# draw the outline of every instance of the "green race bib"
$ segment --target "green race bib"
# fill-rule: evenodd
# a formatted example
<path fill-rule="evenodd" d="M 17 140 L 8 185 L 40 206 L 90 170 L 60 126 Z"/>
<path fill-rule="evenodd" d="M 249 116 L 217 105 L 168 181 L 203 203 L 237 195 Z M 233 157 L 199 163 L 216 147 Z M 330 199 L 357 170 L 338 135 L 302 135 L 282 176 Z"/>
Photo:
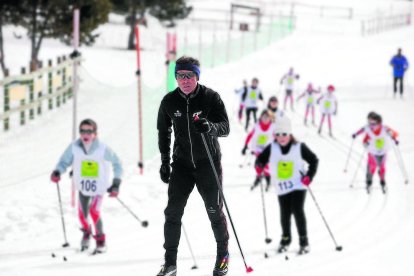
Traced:
<path fill-rule="evenodd" d="M 308 97 L 307 102 L 308 104 L 312 104 L 314 102 L 314 98 L 312 97 Z"/>
<path fill-rule="evenodd" d="M 325 101 L 324 103 L 324 107 L 327 109 L 329 109 L 331 106 L 331 102 L 329 101 Z"/>
<path fill-rule="evenodd" d="M 255 100 L 257 97 L 257 92 L 253 90 L 250 92 L 249 98 L 250 96 L 250 100 L 251 99 Z"/>
<path fill-rule="evenodd" d="M 262 146 L 266 145 L 267 139 L 268 141 L 268 136 L 266 135 L 259 135 L 257 140 L 257 144 L 260 146 Z"/>
<path fill-rule="evenodd" d="M 293 161 L 279 161 L 278 163 L 277 174 L 279 179 L 283 180 L 287 180 L 291 178 L 292 178 L 294 165 Z"/>
<path fill-rule="evenodd" d="M 382 150 L 383 149 L 385 144 L 385 139 L 383 138 L 379 138 L 381 139 L 376 139 L 375 142 L 375 146 L 378 150 Z"/>
<path fill-rule="evenodd" d="M 85 160 L 86 161 L 82 161 L 81 168 L 81 176 L 84 177 L 98 177 L 99 175 L 99 164 L 98 162 Z"/>
<path fill-rule="evenodd" d="M 287 80 L 288 85 L 292 85 L 294 82 L 294 78 L 292 77 L 288 77 Z"/>

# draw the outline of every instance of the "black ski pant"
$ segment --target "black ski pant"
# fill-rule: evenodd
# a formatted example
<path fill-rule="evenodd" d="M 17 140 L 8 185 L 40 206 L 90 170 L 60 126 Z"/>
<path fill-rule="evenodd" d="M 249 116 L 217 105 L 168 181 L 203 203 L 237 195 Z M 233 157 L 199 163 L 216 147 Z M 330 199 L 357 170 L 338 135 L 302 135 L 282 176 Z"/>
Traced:
<path fill-rule="evenodd" d="M 403 77 L 394 77 L 394 94 L 398 93 L 397 92 L 397 84 L 399 80 L 399 88 L 401 96 L 403 93 Z"/>
<path fill-rule="evenodd" d="M 250 118 L 250 114 L 253 113 L 254 124 L 255 123 L 257 122 L 257 109 L 258 111 L 257 107 L 252 107 L 250 108 L 246 108 L 246 123 L 245 128 L 247 132 L 249 124 Z"/>
<path fill-rule="evenodd" d="M 165 241 L 164 246 L 165 250 L 165 262 L 169 265 L 176 265 L 177 251 L 181 234 L 181 221 L 188 198 L 195 185 L 202 198 L 206 209 L 217 244 L 217 255 L 222 255 L 227 253 L 229 236 L 227 228 L 226 218 L 223 212 L 223 202 L 219 194 L 219 190 L 211 166 L 208 161 L 202 164 L 198 164 L 196 169 L 190 168 L 183 166 L 176 162 L 172 163 L 172 171 L 169 183 L 168 194 L 168 203 L 164 212 L 165 216 L 164 235 Z M 222 171 L 220 161 L 215 161 L 215 167 L 222 183 Z"/>
<path fill-rule="evenodd" d="M 299 236 L 300 237 L 307 237 L 306 219 L 304 210 L 304 206 L 306 194 L 306 190 L 297 190 L 287 194 L 279 196 L 280 214 L 282 230 L 282 236 L 291 238 L 291 217 L 293 213 L 293 217 L 294 216 Z"/>

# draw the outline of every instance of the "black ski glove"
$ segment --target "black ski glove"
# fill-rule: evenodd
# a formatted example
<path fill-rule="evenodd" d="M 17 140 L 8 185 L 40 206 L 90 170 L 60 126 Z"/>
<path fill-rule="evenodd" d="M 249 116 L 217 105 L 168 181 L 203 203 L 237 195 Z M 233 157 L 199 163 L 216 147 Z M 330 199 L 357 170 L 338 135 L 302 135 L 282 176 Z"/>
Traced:
<path fill-rule="evenodd" d="M 107 190 L 108 193 L 110 193 L 110 197 L 117 197 L 119 193 L 119 188 L 121 183 L 121 179 L 115 178 L 114 177 L 112 184 Z"/>
<path fill-rule="evenodd" d="M 51 181 L 55 183 L 58 183 L 60 181 L 61 177 L 60 172 L 57 170 L 56 170 L 52 172 L 51 177 Z"/>
<path fill-rule="evenodd" d="M 171 168 L 169 162 L 163 162 L 160 168 L 160 177 L 163 182 L 167 184 L 169 183 L 170 174 L 171 172 Z"/>
<path fill-rule="evenodd" d="M 203 118 L 199 118 L 198 120 L 194 120 L 193 123 L 195 130 L 198 133 L 206 133 L 210 132 L 211 128 L 211 124 L 207 119 Z"/>

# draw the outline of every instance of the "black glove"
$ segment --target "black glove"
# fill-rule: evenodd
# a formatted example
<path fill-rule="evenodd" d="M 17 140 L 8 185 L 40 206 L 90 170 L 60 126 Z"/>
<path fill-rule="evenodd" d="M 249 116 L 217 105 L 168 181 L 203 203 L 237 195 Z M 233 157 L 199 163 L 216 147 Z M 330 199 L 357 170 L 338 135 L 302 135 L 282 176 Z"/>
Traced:
<path fill-rule="evenodd" d="M 51 177 L 50 177 L 52 182 L 57 183 L 60 181 L 60 172 L 58 170 L 54 170 L 51 175 Z"/>
<path fill-rule="evenodd" d="M 112 184 L 107 190 L 108 193 L 110 193 L 110 197 L 114 197 L 118 196 L 119 192 L 119 188 L 121 183 L 121 179 L 115 178 L 114 177 Z"/>
<path fill-rule="evenodd" d="M 170 174 L 171 172 L 171 168 L 169 162 L 163 162 L 160 168 L 160 177 L 163 182 L 167 184 L 169 183 Z"/>
<path fill-rule="evenodd" d="M 194 120 L 193 123 L 195 130 L 198 133 L 208 133 L 211 129 L 211 124 L 207 119 L 203 118 L 199 118 L 198 120 Z"/>
<path fill-rule="evenodd" d="M 399 146 L 397 145 L 399 145 L 399 141 L 395 139 L 394 140 L 395 145 Z"/>
<path fill-rule="evenodd" d="M 355 139 L 357 135 L 355 133 L 353 134 L 352 135 L 352 139 Z"/>
<path fill-rule="evenodd" d="M 242 155 L 245 155 L 248 148 L 246 145 L 245 145 L 243 149 L 242 150 Z"/>

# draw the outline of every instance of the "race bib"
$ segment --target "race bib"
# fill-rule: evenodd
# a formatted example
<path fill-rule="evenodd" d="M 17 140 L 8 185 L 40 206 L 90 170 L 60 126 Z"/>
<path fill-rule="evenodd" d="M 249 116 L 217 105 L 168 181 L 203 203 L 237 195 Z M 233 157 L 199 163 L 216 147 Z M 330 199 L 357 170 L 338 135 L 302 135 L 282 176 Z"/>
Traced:
<path fill-rule="evenodd" d="M 292 189 L 294 186 L 292 181 L 283 181 L 278 183 L 279 189 L 280 191 L 284 192 Z"/>
<path fill-rule="evenodd" d="M 331 102 L 329 101 L 325 101 L 324 103 L 324 107 L 327 109 L 329 109 L 331 106 Z"/>
<path fill-rule="evenodd" d="M 381 150 L 384 148 L 385 144 L 385 139 L 383 138 L 379 138 L 381 139 L 376 139 L 375 141 L 375 145 L 376 149 Z"/>
<path fill-rule="evenodd" d="M 279 161 L 278 163 L 277 174 L 279 179 L 282 180 L 287 180 L 291 178 L 292 178 L 294 170 L 294 165 L 293 161 Z"/>
<path fill-rule="evenodd" d="M 257 98 L 257 92 L 253 90 L 254 91 L 251 91 L 249 96 L 251 100 L 252 98 L 253 100 Z"/>
<path fill-rule="evenodd" d="M 266 135 L 259 135 L 257 140 L 257 144 L 260 146 L 264 146 L 267 142 L 268 140 L 268 136 Z"/>
<path fill-rule="evenodd" d="M 312 104 L 314 102 L 314 98 L 312 97 L 308 97 L 307 102 L 308 104 Z"/>
<path fill-rule="evenodd" d="M 81 175 L 82 177 L 91 178 L 95 178 L 99 177 L 99 163 L 94 161 L 86 160 L 81 162 Z"/>
<path fill-rule="evenodd" d="M 292 77 L 288 77 L 287 79 L 287 83 L 288 85 L 292 85 L 294 82 L 294 78 Z"/>

